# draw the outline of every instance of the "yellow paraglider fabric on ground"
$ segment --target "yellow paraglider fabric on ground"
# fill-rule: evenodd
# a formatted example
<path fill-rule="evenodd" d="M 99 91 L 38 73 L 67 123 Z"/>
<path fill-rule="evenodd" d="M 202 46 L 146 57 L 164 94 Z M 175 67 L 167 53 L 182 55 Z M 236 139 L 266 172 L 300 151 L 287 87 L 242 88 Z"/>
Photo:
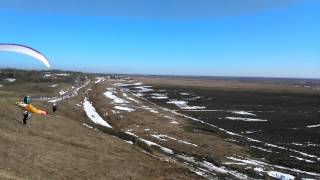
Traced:
<path fill-rule="evenodd" d="M 28 104 L 25 108 L 27 111 L 33 113 L 43 115 L 47 115 L 48 113 L 48 112 L 41 110 L 40 110 L 36 108 L 30 104 Z"/>

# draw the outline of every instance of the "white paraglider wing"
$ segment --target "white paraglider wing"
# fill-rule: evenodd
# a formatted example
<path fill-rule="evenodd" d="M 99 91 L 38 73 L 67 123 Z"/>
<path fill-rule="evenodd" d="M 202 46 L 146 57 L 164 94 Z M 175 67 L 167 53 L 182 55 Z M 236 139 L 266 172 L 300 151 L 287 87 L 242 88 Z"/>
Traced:
<path fill-rule="evenodd" d="M 8 51 L 22 54 L 30 56 L 42 62 L 45 66 L 49 68 L 50 66 L 50 64 L 48 60 L 43 54 L 36 50 L 30 47 L 22 45 L 14 44 L 0 44 L 0 51 Z"/>

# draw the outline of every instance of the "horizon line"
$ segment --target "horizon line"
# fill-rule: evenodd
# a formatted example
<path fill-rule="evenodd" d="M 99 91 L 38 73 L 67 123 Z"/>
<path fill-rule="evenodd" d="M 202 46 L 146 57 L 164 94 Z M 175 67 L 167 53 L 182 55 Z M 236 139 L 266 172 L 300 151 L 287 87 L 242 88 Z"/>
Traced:
<path fill-rule="evenodd" d="M 11 70 L 30 71 L 42 71 L 44 72 L 57 71 L 76 72 L 94 74 L 116 75 L 135 76 L 146 76 L 171 77 L 182 77 L 180 78 L 186 77 L 215 78 L 250 78 L 269 79 L 282 79 L 309 80 L 320 80 L 320 77 L 290 77 L 270 76 L 246 76 L 238 75 L 240 76 L 230 75 L 193 75 L 173 74 L 163 74 L 135 73 L 124 73 L 104 72 L 93 72 L 77 70 L 57 69 L 29 69 L 11 68 L 0 68 L 0 70 Z"/>

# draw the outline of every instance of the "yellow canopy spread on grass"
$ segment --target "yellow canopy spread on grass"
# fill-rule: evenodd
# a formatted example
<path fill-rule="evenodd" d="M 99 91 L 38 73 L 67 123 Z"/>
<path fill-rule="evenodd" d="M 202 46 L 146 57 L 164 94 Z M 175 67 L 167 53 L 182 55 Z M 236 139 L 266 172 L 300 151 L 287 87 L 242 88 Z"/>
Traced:
<path fill-rule="evenodd" d="M 47 115 L 48 113 L 48 112 L 41 110 L 38 109 L 33 106 L 34 105 L 23 103 L 25 102 L 16 102 L 16 106 L 17 105 L 22 108 L 23 108 L 27 111 L 33 113 L 43 115 Z"/>
<path fill-rule="evenodd" d="M 29 104 L 24 108 L 29 112 L 34 113 L 42 115 L 47 115 L 48 113 L 48 112 L 41 110 L 40 110 L 36 108 L 30 104 Z"/>

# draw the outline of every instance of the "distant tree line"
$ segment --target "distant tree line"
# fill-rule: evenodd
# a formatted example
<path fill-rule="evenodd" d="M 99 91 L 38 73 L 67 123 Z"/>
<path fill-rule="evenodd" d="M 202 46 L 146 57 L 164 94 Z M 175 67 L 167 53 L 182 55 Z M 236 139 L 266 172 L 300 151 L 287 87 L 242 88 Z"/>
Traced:
<path fill-rule="evenodd" d="M 30 70 L 10 69 L 1 69 L 0 72 L 0 77 L 1 81 L 2 81 L 7 78 L 12 78 L 18 80 L 16 81 L 35 82 L 44 82 L 57 83 L 61 83 L 65 82 L 66 83 L 71 83 L 73 82 L 80 77 L 82 77 L 86 75 L 80 72 L 67 71 L 55 70 L 46 71 Z M 60 75 L 62 74 L 67 74 L 66 76 Z"/>

